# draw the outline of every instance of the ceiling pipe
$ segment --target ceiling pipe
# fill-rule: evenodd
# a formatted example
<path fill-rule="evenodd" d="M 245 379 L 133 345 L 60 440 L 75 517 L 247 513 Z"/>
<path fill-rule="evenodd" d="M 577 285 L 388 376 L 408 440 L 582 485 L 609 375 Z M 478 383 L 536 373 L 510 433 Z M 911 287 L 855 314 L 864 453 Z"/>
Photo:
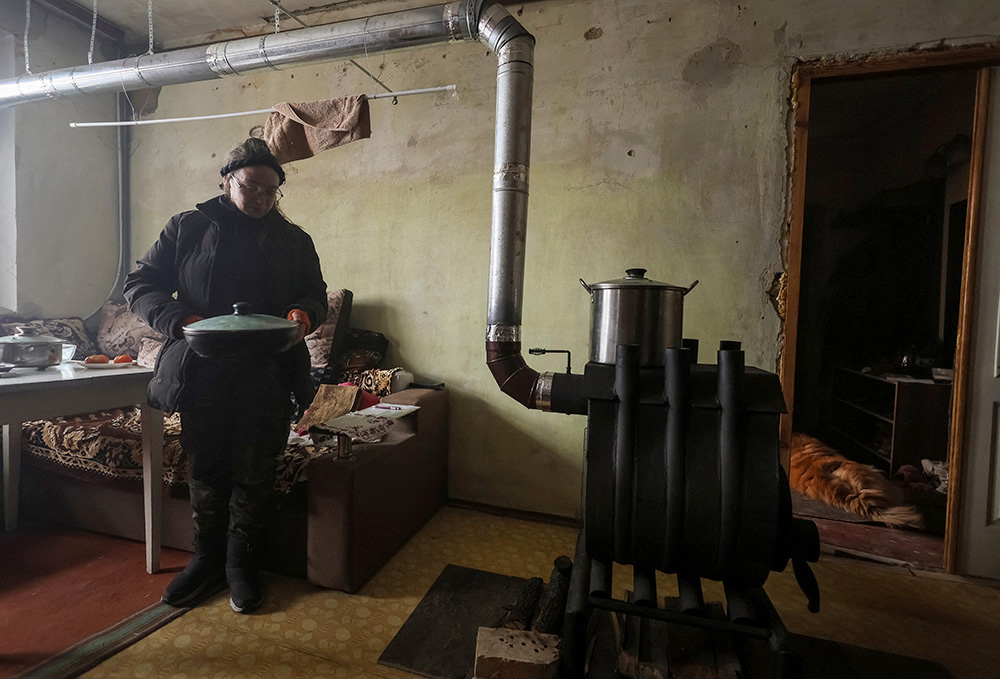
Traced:
<path fill-rule="evenodd" d="M 0 108 L 49 99 L 159 87 L 209 80 L 261 70 L 278 70 L 304 63 L 349 58 L 374 50 L 383 51 L 450 41 L 476 39 L 477 16 L 468 13 L 483 3 L 463 1 L 277 33 L 167 52 L 132 56 L 123 59 L 32 74 L 0 81 Z"/>
<path fill-rule="evenodd" d="M 501 390 L 528 408 L 553 409 L 552 394 L 573 391 L 577 376 L 539 373 L 527 366 L 521 354 L 520 335 L 525 254 L 532 106 L 534 37 L 496 0 L 463 0 L 445 4 L 220 43 L 35 74 L 0 81 L 0 108 L 57 98 L 126 91 L 202 81 L 267 69 L 274 70 L 310 62 L 349 58 L 371 51 L 383 51 L 450 41 L 479 40 L 498 56 L 496 119 L 489 294 L 486 341 L 487 363 Z"/>

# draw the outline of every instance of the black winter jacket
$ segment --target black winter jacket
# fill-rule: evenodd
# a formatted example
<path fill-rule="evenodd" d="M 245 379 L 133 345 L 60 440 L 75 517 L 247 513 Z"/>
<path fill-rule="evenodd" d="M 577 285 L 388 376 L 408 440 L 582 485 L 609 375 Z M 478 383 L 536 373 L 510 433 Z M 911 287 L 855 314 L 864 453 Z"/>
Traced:
<path fill-rule="evenodd" d="M 182 331 L 181 320 L 192 314 L 209 317 L 211 308 L 219 309 L 218 300 L 213 300 L 222 283 L 213 279 L 213 267 L 223 228 L 249 218 L 235 210 L 222 195 L 170 218 L 156 242 L 137 263 L 137 268 L 126 277 L 123 292 L 131 310 L 152 327 L 167 337 L 158 357 L 148 392 L 149 404 L 167 412 L 177 411 L 184 382 L 184 369 L 192 353 Z M 327 314 L 326 286 L 312 239 L 306 232 L 284 219 L 276 209 L 259 220 L 266 239 L 260 255 L 264 263 L 259 272 L 273 302 L 272 309 L 254 309 L 254 313 L 270 313 L 284 317 L 295 307 L 308 312 L 313 330 L 323 323 Z M 304 342 L 299 342 L 280 357 L 291 371 L 290 382 L 299 384 L 308 379 L 309 355 Z"/>

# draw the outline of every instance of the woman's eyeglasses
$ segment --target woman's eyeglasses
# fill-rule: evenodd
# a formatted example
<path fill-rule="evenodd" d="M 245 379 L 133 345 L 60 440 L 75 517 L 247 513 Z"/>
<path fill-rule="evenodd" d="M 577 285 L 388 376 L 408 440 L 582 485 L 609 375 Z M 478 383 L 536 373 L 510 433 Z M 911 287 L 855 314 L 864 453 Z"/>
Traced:
<path fill-rule="evenodd" d="M 282 198 L 283 194 L 278 187 L 265 188 L 257 185 L 249 185 L 243 183 L 233 175 L 230 175 L 232 179 L 244 193 L 251 195 L 263 195 L 268 199 L 273 201 Z"/>

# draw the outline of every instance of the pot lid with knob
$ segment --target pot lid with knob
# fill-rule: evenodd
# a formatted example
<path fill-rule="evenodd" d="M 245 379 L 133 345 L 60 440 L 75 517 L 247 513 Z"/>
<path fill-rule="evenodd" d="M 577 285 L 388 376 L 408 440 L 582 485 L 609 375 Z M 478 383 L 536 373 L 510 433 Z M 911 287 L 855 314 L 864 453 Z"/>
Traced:
<path fill-rule="evenodd" d="M 296 330 L 299 326 L 296 322 L 265 314 L 253 314 L 252 305 L 245 302 L 239 302 L 233 305 L 234 313 L 226 315 L 203 319 L 184 327 L 184 335 L 197 335 L 223 333 L 250 333 L 268 331 Z"/>
<path fill-rule="evenodd" d="M 253 314 L 251 304 L 241 302 L 233 305 L 234 314 L 209 318 L 189 324 L 183 328 L 185 338 L 193 351 L 206 358 L 239 360 L 260 359 L 286 351 L 294 345 L 298 338 L 299 324 L 279 317 L 263 314 Z"/>
<path fill-rule="evenodd" d="M 580 283 L 589 292 L 596 290 L 642 288 L 679 291 L 686 295 L 699 283 L 698 279 L 687 287 L 678 286 L 645 278 L 646 268 L 628 268 L 626 272 L 626 276 L 622 278 L 589 284 L 580 279 Z"/>
<path fill-rule="evenodd" d="M 51 336 L 41 334 L 41 332 L 38 328 L 31 326 L 16 326 L 16 334 L 4 337 L 0 337 L 0 343 L 21 344 L 44 344 L 61 343 L 65 340 Z"/>

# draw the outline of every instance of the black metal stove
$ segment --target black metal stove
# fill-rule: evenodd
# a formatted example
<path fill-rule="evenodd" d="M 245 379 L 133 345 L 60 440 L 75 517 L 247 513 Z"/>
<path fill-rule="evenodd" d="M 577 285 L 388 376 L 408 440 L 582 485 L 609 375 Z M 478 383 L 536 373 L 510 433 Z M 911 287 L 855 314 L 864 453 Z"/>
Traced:
<path fill-rule="evenodd" d="M 818 610 L 820 592 L 806 562 L 818 560 L 819 542 L 815 524 L 792 517 L 789 486 L 779 458 L 779 416 L 786 411 L 778 376 L 747 365 L 739 342 L 721 342 L 715 364 L 698 363 L 698 341 L 680 339 L 680 309 L 657 306 L 679 304 L 678 288 L 645 280 L 643 270 L 632 270 L 605 307 L 597 306 L 593 320 L 591 359 L 582 375 L 548 375 L 546 410 L 588 415 L 584 520 L 576 551 L 563 630 L 563 675 L 583 677 L 588 621 L 595 610 L 601 609 L 771 641 L 776 677 L 798 677 L 799 664 L 780 619 L 762 587 L 771 571 L 783 571 L 790 560 L 812 611 Z M 703 578 L 724 583 L 727 619 L 708 617 L 701 584 Z M 632 565 L 634 578 L 630 601 L 615 600 L 610 594 L 614 563 Z M 656 592 L 656 571 L 676 576 L 679 596 L 668 609 Z M 613 363 L 606 361 L 614 346 Z"/>

